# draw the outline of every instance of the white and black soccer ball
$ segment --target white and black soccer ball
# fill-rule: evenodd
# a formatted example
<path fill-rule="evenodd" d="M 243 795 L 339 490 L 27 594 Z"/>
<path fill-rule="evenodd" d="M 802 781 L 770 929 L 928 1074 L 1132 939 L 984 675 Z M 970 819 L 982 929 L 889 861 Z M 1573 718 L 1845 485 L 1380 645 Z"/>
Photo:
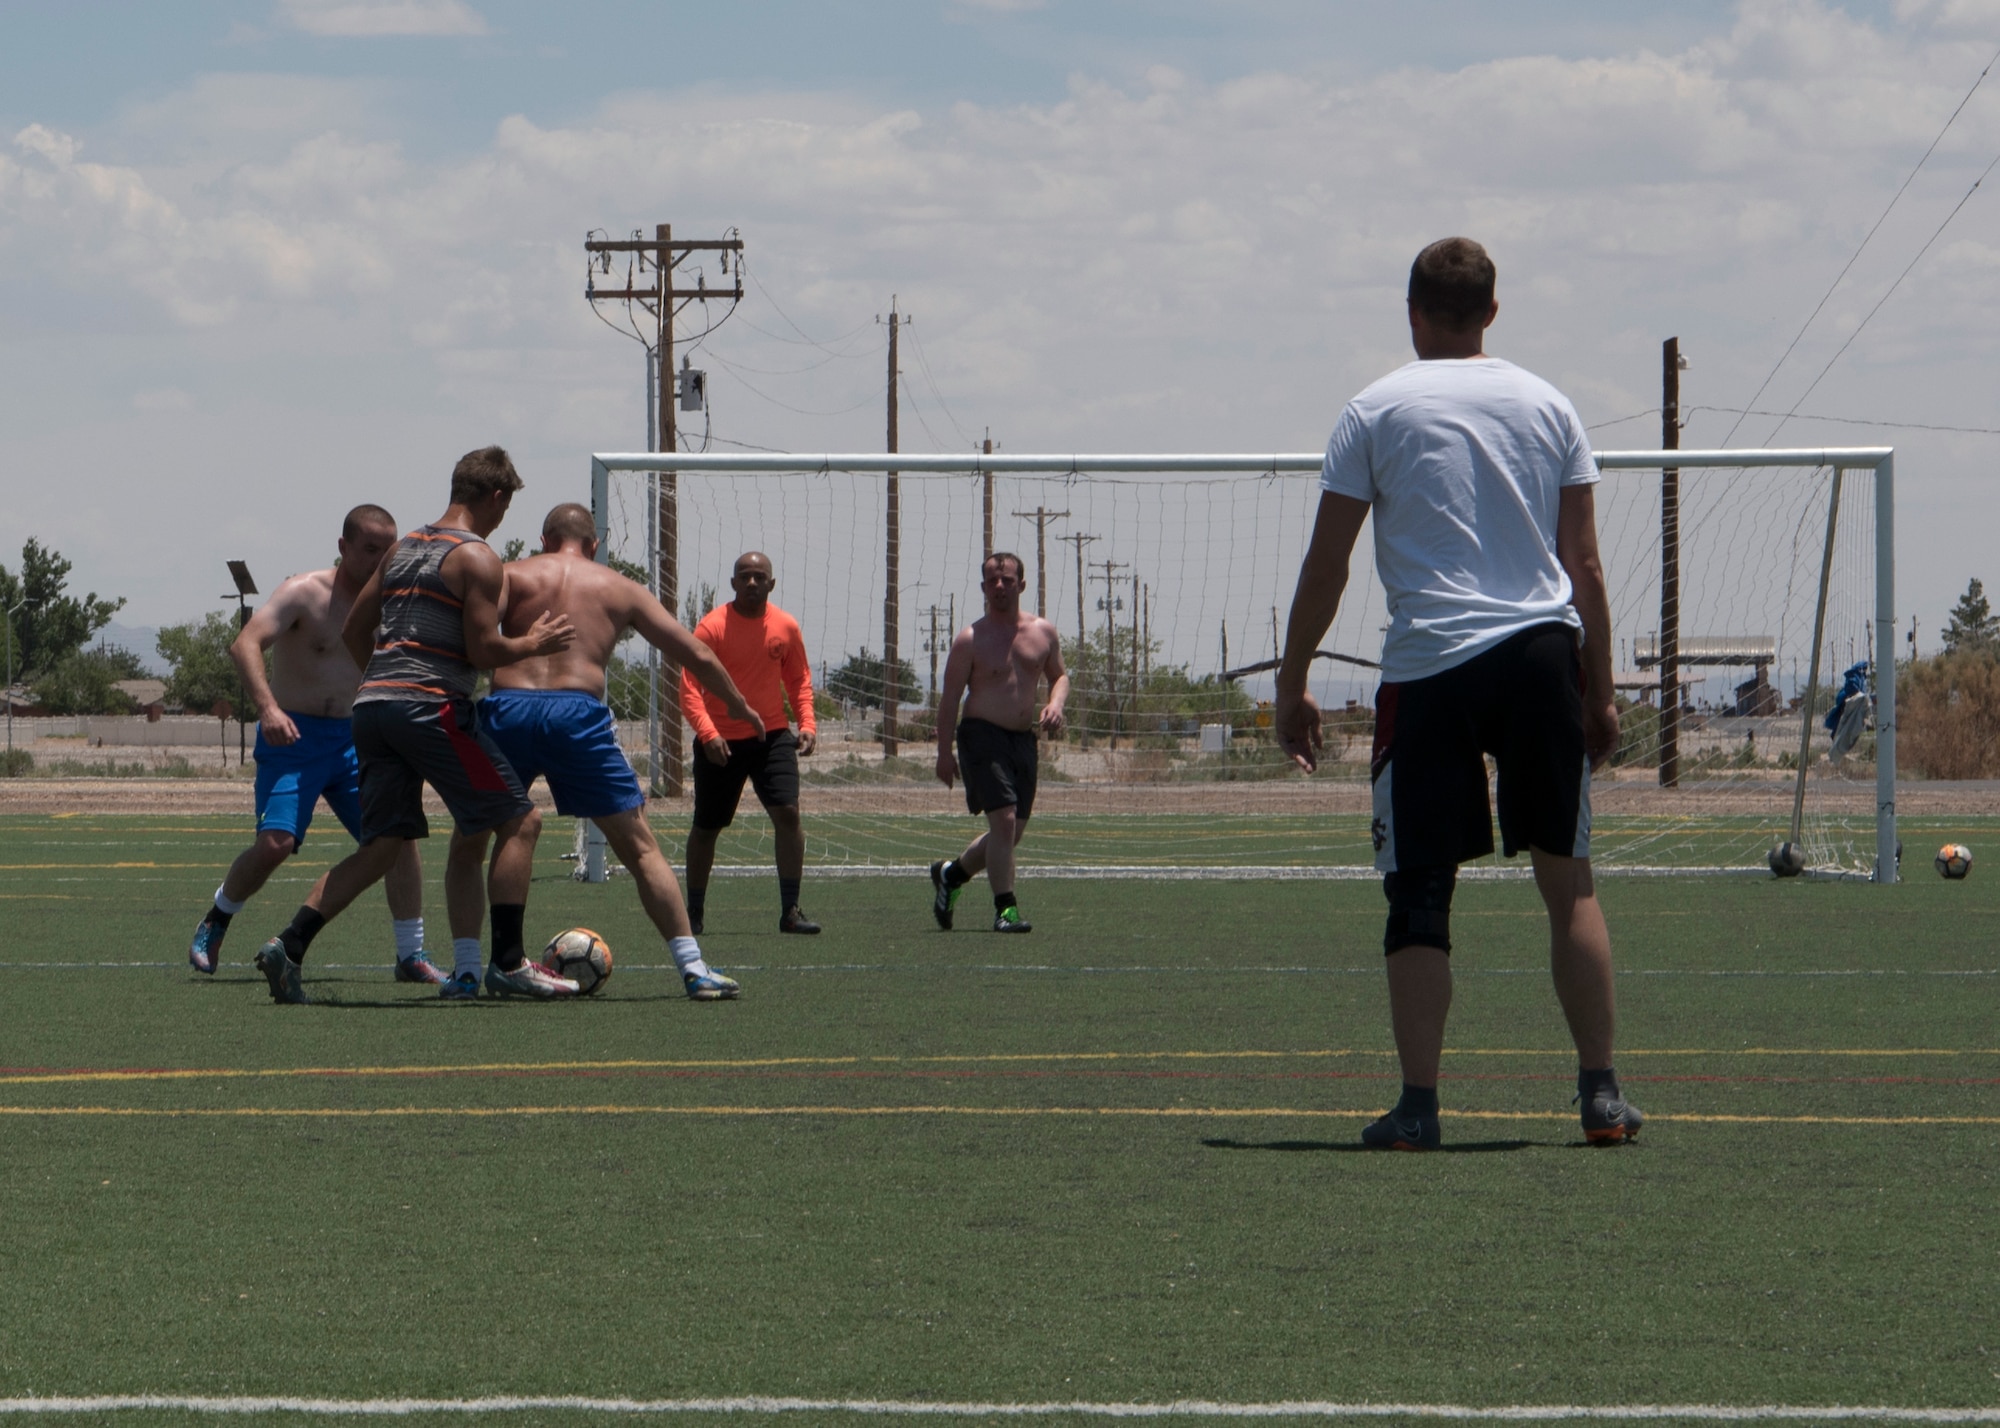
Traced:
<path fill-rule="evenodd" d="M 1965 844 L 1947 843 L 1940 848 L 1934 860 L 1935 866 L 1940 875 L 1947 880 L 1961 880 L 1968 876 L 1972 861 L 1972 852 Z"/>
<path fill-rule="evenodd" d="M 541 964 L 555 975 L 575 981 L 581 994 L 595 994 L 608 981 L 613 969 L 613 957 L 608 944 L 591 929 L 578 927 L 560 932 L 549 941 L 541 957 Z"/>

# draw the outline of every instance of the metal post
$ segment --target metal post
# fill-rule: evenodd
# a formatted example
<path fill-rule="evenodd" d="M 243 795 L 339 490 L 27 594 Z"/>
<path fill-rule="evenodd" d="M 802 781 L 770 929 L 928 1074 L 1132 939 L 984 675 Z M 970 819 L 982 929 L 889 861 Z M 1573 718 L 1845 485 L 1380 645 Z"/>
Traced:
<path fill-rule="evenodd" d="M 13 735 L 13 702 L 12 691 L 14 683 L 13 673 L 12 616 L 27 603 L 25 595 L 22 599 L 6 610 L 4 618 L 6 626 L 7 668 L 5 697 L 7 705 L 6 718 L 8 763 L 10 775 L 12 770 L 14 744 Z"/>
<path fill-rule="evenodd" d="M 1893 455 L 1884 456 L 1875 469 L 1876 620 L 1876 648 L 1882 657 L 1874 669 L 1876 687 L 1877 837 L 1875 881 L 1892 885 L 1898 880 L 1897 855 L 1896 780 L 1897 676 L 1893 648 L 1895 617 L 1894 580 L 1894 547 Z"/>

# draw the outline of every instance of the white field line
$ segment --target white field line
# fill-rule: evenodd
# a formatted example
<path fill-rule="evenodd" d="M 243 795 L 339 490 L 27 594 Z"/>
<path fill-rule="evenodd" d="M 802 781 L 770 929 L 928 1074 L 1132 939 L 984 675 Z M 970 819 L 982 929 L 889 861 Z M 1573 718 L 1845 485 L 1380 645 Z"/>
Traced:
<path fill-rule="evenodd" d="M 490 1397 L 466 1399 L 321 1399 L 298 1397 L 188 1397 L 161 1395 L 0 1398 L 0 1414 L 91 1414 L 133 1409 L 228 1415 L 295 1413 L 329 1416 L 408 1416 L 433 1413 L 509 1413 L 561 1411 L 615 1414 L 835 1413 L 862 1416 L 947 1417 L 1052 1417 L 1228 1419 L 1316 1418 L 1360 1420 L 1395 1418 L 1523 1422 L 1600 1421 L 1767 1422 L 2000 1423 L 2000 1408 L 1686 1404 L 1478 1406 L 1447 1404 L 1351 1403 L 1320 1401 L 1234 1403 L 1194 1400 L 1163 1402 L 1061 1402 L 1015 1403 L 767 1397 L 697 1398 L 652 1400 L 579 1397 Z"/>

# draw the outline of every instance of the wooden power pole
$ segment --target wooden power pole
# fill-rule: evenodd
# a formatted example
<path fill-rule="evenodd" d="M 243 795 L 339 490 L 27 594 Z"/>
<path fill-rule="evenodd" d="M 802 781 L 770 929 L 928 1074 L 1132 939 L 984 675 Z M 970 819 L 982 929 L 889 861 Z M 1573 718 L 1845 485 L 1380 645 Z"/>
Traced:
<path fill-rule="evenodd" d="M 1664 468 L 1661 481 L 1661 603 L 1658 663 L 1660 698 L 1658 780 L 1662 788 L 1678 786 L 1679 678 L 1679 468 Z M 1679 377 L 1682 364 L 1676 336 L 1663 342 L 1662 450 L 1679 450 Z"/>
<path fill-rule="evenodd" d="M 882 744 L 885 758 L 898 755 L 897 725 L 898 707 L 896 700 L 899 644 L 900 528 L 899 472 L 891 471 L 886 474 L 885 565 Z M 888 322 L 886 452 L 899 452 L 898 415 L 898 331 L 909 319 L 899 316 L 894 295 Z"/>
<path fill-rule="evenodd" d="M 990 558 L 994 550 L 994 495 L 993 474 L 990 469 L 982 469 L 983 521 L 982 571 L 985 560 Z M 993 451 L 993 442 L 989 435 L 984 439 L 983 454 L 989 457 Z"/>
<path fill-rule="evenodd" d="M 675 288 L 675 272 L 692 252 L 711 251 L 721 255 L 726 274 L 730 254 L 740 255 L 744 246 L 740 237 L 716 240 L 673 240 L 671 225 L 661 223 L 650 241 L 636 234 L 629 240 L 587 240 L 585 248 L 592 267 L 585 294 L 589 301 L 623 301 L 643 308 L 655 320 L 656 386 L 658 450 L 677 452 L 676 400 L 678 393 L 673 376 L 674 320 L 689 302 L 740 301 L 743 297 L 740 258 L 734 287 L 708 287 L 703 277 L 695 287 Z M 655 696 L 660 718 L 661 766 L 650 771 L 654 791 L 674 798 L 683 795 L 686 775 L 678 697 L 679 665 L 662 658 Z M 678 615 L 678 472 L 661 472 L 658 479 L 655 519 L 659 598 L 670 612 Z M 596 287 L 597 274 L 611 275 L 613 254 L 632 254 L 637 263 L 622 288 Z M 654 281 L 646 286 L 639 281 L 650 270 Z"/>
<path fill-rule="evenodd" d="M 1018 518 L 1032 519 L 1036 522 L 1037 578 L 1037 593 L 1036 614 L 1046 619 L 1046 524 L 1051 520 L 1066 518 L 1071 514 L 1067 511 L 1052 512 L 1039 505 L 1034 512 L 1017 511 L 1012 513 Z"/>

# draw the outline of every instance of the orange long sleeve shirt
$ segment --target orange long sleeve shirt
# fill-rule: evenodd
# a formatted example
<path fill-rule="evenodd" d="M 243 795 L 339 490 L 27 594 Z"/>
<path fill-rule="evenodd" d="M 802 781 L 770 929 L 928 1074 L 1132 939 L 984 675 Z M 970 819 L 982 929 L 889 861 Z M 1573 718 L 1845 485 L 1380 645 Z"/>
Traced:
<path fill-rule="evenodd" d="M 762 617 L 752 619 L 738 613 L 732 601 L 709 612 L 694 629 L 695 637 L 713 649 L 747 701 L 772 733 L 787 726 L 785 700 L 788 695 L 802 733 L 816 731 L 813 688 L 801 628 L 793 617 L 769 602 Z M 680 688 L 680 705 L 698 740 L 754 738 L 753 727 L 729 716 L 722 700 L 701 687 L 683 670 Z"/>

